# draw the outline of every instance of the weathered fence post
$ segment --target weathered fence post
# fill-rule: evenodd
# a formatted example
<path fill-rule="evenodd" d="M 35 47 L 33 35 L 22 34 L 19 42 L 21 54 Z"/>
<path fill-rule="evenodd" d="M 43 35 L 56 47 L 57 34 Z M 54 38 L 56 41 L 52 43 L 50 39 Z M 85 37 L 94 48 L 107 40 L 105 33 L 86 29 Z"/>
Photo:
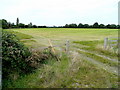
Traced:
<path fill-rule="evenodd" d="M 60 59 L 62 56 L 62 48 L 60 48 Z"/>
<path fill-rule="evenodd" d="M 54 54 L 55 54 L 55 51 L 53 46 L 50 40 L 51 39 L 48 39 L 50 46 Z"/>
<path fill-rule="evenodd" d="M 106 49 L 108 44 L 108 38 L 105 38 L 104 41 L 104 49 Z"/>
<path fill-rule="evenodd" d="M 67 40 L 66 43 L 66 53 L 69 54 L 69 40 Z"/>

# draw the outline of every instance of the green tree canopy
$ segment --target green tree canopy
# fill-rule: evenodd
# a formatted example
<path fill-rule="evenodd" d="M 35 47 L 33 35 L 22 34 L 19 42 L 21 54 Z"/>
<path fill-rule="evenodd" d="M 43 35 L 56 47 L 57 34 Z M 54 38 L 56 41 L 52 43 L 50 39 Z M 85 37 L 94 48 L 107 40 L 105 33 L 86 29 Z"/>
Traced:
<path fill-rule="evenodd" d="M 93 24 L 93 28 L 99 28 L 99 26 L 98 22 L 96 22 Z"/>
<path fill-rule="evenodd" d="M 17 18 L 16 22 L 16 26 L 19 27 L 19 18 Z"/>

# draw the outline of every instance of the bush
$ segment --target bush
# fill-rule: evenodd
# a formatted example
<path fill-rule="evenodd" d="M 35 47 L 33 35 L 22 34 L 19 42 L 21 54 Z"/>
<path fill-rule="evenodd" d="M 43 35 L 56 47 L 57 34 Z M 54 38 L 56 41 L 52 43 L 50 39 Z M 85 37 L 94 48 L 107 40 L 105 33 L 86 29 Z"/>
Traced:
<path fill-rule="evenodd" d="M 27 59 L 31 56 L 31 53 L 28 48 L 23 45 L 15 35 L 7 31 L 4 31 L 3 29 L 2 38 L 2 69 L 3 79 L 6 78 L 10 78 L 8 77 L 11 73 L 16 72 L 20 74 L 22 73 L 26 73 L 31 72 L 33 68 L 29 65 L 29 63 Z"/>
<path fill-rule="evenodd" d="M 28 74 L 37 68 L 39 68 L 42 64 L 46 64 L 46 62 L 54 59 L 56 60 L 55 56 L 52 53 L 52 56 L 49 50 L 48 50 L 40 52 L 39 50 L 35 50 L 31 51 L 20 42 L 20 41 L 13 33 L 3 30 L 2 37 L 2 69 L 3 83 L 2 81 L 3 85 L 3 88 L 6 88 L 7 87 L 15 81 L 18 80 L 18 76 L 20 78 L 27 74 Z"/>

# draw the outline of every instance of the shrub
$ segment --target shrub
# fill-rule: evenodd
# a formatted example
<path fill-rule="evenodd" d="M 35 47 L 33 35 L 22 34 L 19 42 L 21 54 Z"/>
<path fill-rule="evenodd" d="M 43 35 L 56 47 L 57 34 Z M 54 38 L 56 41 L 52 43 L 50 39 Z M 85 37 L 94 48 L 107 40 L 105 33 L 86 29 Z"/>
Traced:
<path fill-rule="evenodd" d="M 31 55 L 31 53 L 28 48 L 23 45 L 15 35 L 7 31 L 4 31 L 3 29 L 2 38 L 2 69 L 3 79 L 7 77 L 8 79 L 8 77 L 11 73 L 16 72 L 20 74 L 21 73 L 26 73 L 31 72 L 33 68 L 30 66 L 28 61 L 27 60 Z"/>
<path fill-rule="evenodd" d="M 3 85 L 3 88 L 5 88 L 9 86 L 11 84 L 18 79 L 18 77 L 20 78 L 26 74 L 28 74 L 34 70 L 34 69 L 39 68 L 42 64 L 46 64 L 46 62 L 51 60 L 56 59 L 53 57 L 55 57 L 49 50 L 43 51 L 42 52 L 38 50 L 30 50 L 25 46 L 20 41 L 13 33 L 3 30 L 2 37 L 2 69 L 3 83 L 2 81 Z"/>

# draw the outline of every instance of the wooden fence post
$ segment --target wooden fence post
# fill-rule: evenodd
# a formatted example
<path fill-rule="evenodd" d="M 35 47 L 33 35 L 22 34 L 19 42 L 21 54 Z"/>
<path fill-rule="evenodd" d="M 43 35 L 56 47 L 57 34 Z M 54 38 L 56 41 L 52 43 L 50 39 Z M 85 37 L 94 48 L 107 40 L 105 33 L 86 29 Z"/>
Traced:
<path fill-rule="evenodd" d="M 54 54 L 55 54 L 55 51 L 53 46 L 50 40 L 51 39 L 48 39 L 50 46 Z"/>
<path fill-rule="evenodd" d="M 104 49 L 106 49 L 108 44 L 108 38 L 105 38 L 104 41 Z"/>
<path fill-rule="evenodd" d="M 60 48 L 60 59 L 62 56 L 62 48 Z"/>
<path fill-rule="evenodd" d="M 66 43 L 66 53 L 69 54 L 69 40 L 67 40 Z"/>

